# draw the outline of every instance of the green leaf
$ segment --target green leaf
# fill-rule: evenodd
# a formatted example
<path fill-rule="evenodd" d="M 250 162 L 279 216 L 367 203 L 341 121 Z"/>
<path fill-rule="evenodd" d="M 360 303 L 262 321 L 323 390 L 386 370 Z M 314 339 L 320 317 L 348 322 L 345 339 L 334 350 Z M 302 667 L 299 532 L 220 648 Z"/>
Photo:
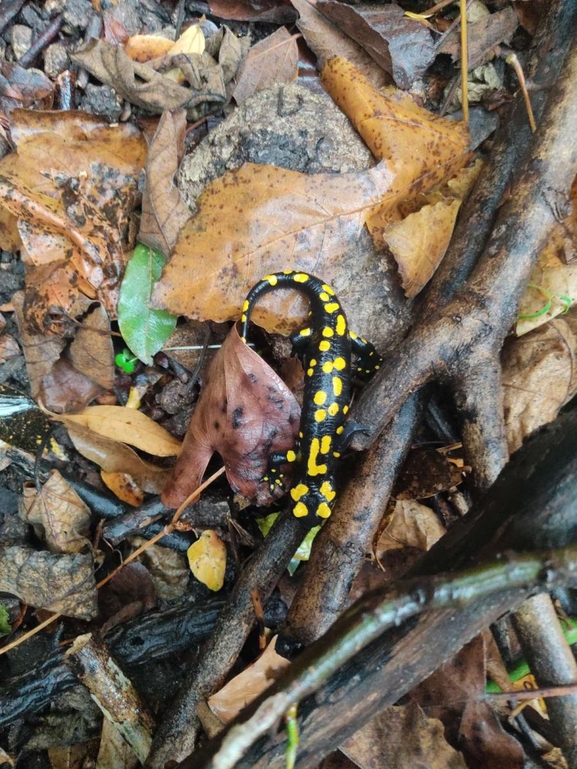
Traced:
<path fill-rule="evenodd" d="M 0 636 L 10 633 L 12 629 L 9 622 L 9 616 L 8 612 L 4 606 L 0 604 Z"/>
<path fill-rule="evenodd" d="M 146 364 L 151 365 L 153 355 L 157 353 L 174 330 L 177 318 L 166 311 L 153 309 L 149 306 L 150 298 L 155 284 L 159 279 L 166 260 L 162 253 L 138 243 L 127 266 L 125 275 L 121 285 L 118 306 L 118 317 L 120 330 L 125 341 L 132 352 Z"/>

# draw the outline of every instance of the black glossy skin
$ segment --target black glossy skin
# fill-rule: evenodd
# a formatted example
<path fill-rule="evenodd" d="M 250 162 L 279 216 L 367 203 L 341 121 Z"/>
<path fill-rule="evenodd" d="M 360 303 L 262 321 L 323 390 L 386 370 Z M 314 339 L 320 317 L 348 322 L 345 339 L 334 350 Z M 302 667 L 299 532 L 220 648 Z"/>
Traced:
<path fill-rule="evenodd" d="M 246 341 L 250 312 L 260 297 L 277 288 L 293 288 L 306 295 L 310 302 L 310 324 L 292 337 L 295 352 L 299 355 L 305 370 L 305 385 L 298 444 L 293 451 L 271 457 L 268 473 L 263 480 L 269 481 L 273 489 L 275 480 L 281 475 L 280 468 L 285 462 L 297 462 L 298 466 L 290 493 L 293 513 L 296 517 L 308 519 L 312 527 L 330 515 L 336 495 L 334 478 L 337 461 L 345 447 L 350 430 L 345 427 L 351 392 L 351 383 L 353 375 L 365 378 L 379 368 L 382 359 L 369 343 L 349 331 L 345 314 L 332 288 L 317 278 L 303 272 L 287 271 L 268 275 L 251 289 L 243 306 L 241 337 Z M 359 355 L 354 372 L 352 366 L 352 351 Z"/>

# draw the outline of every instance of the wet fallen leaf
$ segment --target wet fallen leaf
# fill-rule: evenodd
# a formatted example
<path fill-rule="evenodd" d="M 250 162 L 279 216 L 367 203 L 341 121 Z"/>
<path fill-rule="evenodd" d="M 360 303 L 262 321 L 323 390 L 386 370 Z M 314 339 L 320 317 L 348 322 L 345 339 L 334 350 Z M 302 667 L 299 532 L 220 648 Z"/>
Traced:
<path fill-rule="evenodd" d="M 188 27 L 168 51 L 166 56 L 177 56 L 182 53 L 186 55 L 193 54 L 202 55 L 205 49 L 205 37 L 199 24 L 194 24 Z M 164 76 L 173 80 L 178 83 L 184 83 L 184 78 L 183 73 L 177 66 L 164 72 Z"/>
<path fill-rule="evenodd" d="M 286 28 L 282 27 L 271 35 L 255 44 L 250 50 L 238 74 L 236 85 L 233 92 L 233 97 L 239 105 L 255 93 L 277 83 L 288 83 L 296 79 L 298 71 L 298 48 L 296 38 L 289 33 Z"/>
<path fill-rule="evenodd" d="M 359 767 L 366 769 L 380 769 L 384 767 L 430 769 L 464 769 L 467 765 L 462 755 L 455 750 L 446 740 L 443 725 L 437 718 L 428 718 L 416 702 L 411 702 L 407 705 L 388 707 L 339 747 Z"/>
<path fill-rule="evenodd" d="M 323 67 L 327 60 L 335 56 L 346 59 L 365 75 L 377 89 L 392 82 L 392 77 L 380 67 L 377 63 L 366 51 L 319 12 L 316 7 L 316 3 L 308 0 L 291 0 L 292 4 L 300 14 L 296 24 L 305 39 L 309 48 L 316 54 L 319 66 Z"/>
<path fill-rule="evenodd" d="M 21 602 L 33 607 L 61 613 L 68 616 L 89 620 L 97 616 L 97 594 L 94 577 L 93 557 L 91 553 L 77 554 L 55 554 L 44 551 L 38 551 L 28 547 L 16 545 L 9 547 L 0 547 L 0 590 L 17 596 Z"/>
<path fill-rule="evenodd" d="M 125 622 L 154 607 L 157 601 L 157 595 L 151 575 L 143 564 L 138 562 L 133 562 L 126 565 L 108 582 L 99 589 L 98 602 L 100 617 L 104 624 L 100 631 L 103 636 L 114 627 Z"/>
<path fill-rule="evenodd" d="M 526 765 L 526 761 L 523 748 L 513 735 L 506 732 L 503 727 L 500 720 L 488 702 L 471 701 L 466 704 L 460 724 L 459 743 L 463 752 L 467 758 L 467 766 L 472 767 L 490 767 L 494 769 L 523 769 Z"/>
<path fill-rule="evenodd" d="M 234 490 L 261 505 L 268 505 L 285 490 L 281 485 L 272 497 L 267 483 L 261 483 L 271 453 L 285 451 L 291 447 L 298 431 L 300 410 L 294 397 L 275 372 L 247 345 L 242 343 L 235 326 L 213 360 L 205 378 L 204 385 L 191 420 L 173 475 L 162 496 L 165 505 L 177 508 L 200 483 L 204 472 L 213 453 L 217 451 L 223 459 L 228 480 Z M 290 482 L 288 468 L 284 480 Z"/>
<path fill-rule="evenodd" d="M 159 495 L 165 486 L 170 473 L 170 469 L 158 467 L 142 459 L 135 451 L 125 444 L 113 439 L 104 437 L 83 425 L 70 422 L 66 425 L 68 433 L 77 451 L 85 457 L 98 465 L 104 473 L 127 473 L 140 488 L 147 493 Z"/>
<path fill-rule="evenodd" d="M 209 5 L 211 13 L 220 18 L 238 21 L 254 21 L 281 24 L 292 23 L 295 19 L 295 14 L 288 0 L 246 0 L 210 0 Z"/>
<path fill-rule="evenodd" d="M 190 212 L 182 199 L 174 180 L 184 153 L 184 140 L 186 132 L 186 115 L 182 109 L 173 113 L 165 112 L 162 116 L 149 148 L 146 166 L 146 181 L 143 193 L 142 212 L 139 235 L 140 242 L 166 255 L 170 254 L 182 227 L 190 217 Z"/>
<path fill-rule="evenodd" d="M 398 264 L 402 283 L 407 298 L 412 298 L 420 292 L 432 277 L 443 257 L 450 242 L 461 201 L 454 200 L 443 200 L 424 206 L 417 212 L 410 214 L 401 221 L 388 224 L 382 231 L 382 237 L 388 246 Z M 374 231 L 374 222 L 368 225 L 373 235 Z"/>
<path fill-rule="evenodd" d="M 324 66 L 321 75 L 322 84 L 351 121 L 376 157 L 387 161 L 387 166 L 395 173 L 395 189 L 405 197 L 422 193 L 447 180 L 468 161 L 469 133 L 464 123 L 441 118 L 420 107 L 409 97 L 398 92 L 387 96 L 373 87 L 366 77 L 345 60 L 335 57 Z M 389 198 L 385 204 L 390 205 L 393 201 Z"/>
<path fill-rule="evenodd" d="M 55 420 L 62 421 L 65 425 L 76 424 L 87 427 L 101 436 L 134 446 L 154 456 L 176 456 L 180 450 L 180 442 L 153 420 L 140 411 L 120 406 L 102 406 L 87 407 L 81 414 L 73 414 L 51 415 Z"/>
<path fill-rule="evenodd" d="M 207 529 L 201 535 L 198 540 L 187 549 L 187 557 L 190 569 L 197 580 L 213 591 L 219 591 L 224 583 L 227 553 L 225 544 L 215 531 Z"/>
<path fill-rule="evenodd" d="M 101 477 L 106 487 L 114 493 L 117 497 L 131 506 L 138 507 L 144 502 L 144 492 L 130 475 L 124 472 L 108 472 L 101 470 Z"/>
<path fill-rule="evenodd" d="M 118 318 L 120 330 L 125 341 L 133 353 L 147 365 L 152 365 L 153 357 L 162 347 L 175 329 L 177 318 L 164 310 L 156 309 L 150 306 L 151 293 L 161 273 L 165 260 L 163 254 L 139 243 L 135 249 L 127 265 L 125 275 L 121 285 L 118 306 Z"/>
<path fill-rule="evenodd" d="M 220 690 L 209 698 L 208 704 L 212 711 L 223 723 L 227 723 L 235 718 L 242 709 L 270 686 L 290 664 L 290 661 L 275 652 L 276 635 L 271 641 L 261 656 L 251 665 L 230 681 Z"/>
<path fill-rule="evenodd" d="M 444 535 L 446 530 L 432 509 L 421 504 L 414 500 L 397 500 L 391 518 L 379 539 L 376 549 L 378 555 L 394 549 L 405 547 L 411 547 L 427 552 L 437 540 Z"/>
<path fill-rule="evenodd" d="M 14 62 L 9 62 L 3 59 L 0 63 L 0 108 L 5 115 L 9 115 L 16 108 L 26 108 L 34 106 L 49 109 L 52 101 L 54 85 L 44 73 L 37 69 L 27 69 Z"/>
<path fill-rule="evenodd" d="M 104 390 L 112 390 L 114 383 L 114 353 L 110 331 L 110 321 L 108 315 L 102 306 L 98 305 L 86 315 L 71 344 L 69 350 L 70 359 L 75 369 L 95 382 Z"/>
<path fill-rule="evenodd" d="M 577 350 L 577 339 L 566 321 L 557 319 L 511 342 L 505 347 L 502 358 L 502 374 L 505 424 L 509 450 L 512 454 L 520 447 L 525 437 L 542 425 L 554 420 L 560 408 L 573 397 L 577 388 L 575 358 Z"/>
<path fill-rule="evenodd" d="M 519 24 L 518 18 L 514 8 L 510 6 L 492 14 L 488 13 L 484 18 L 469 24 L 467 28 L 468 44 L 468 65 L 470 70 L 475 69 L 493 58 L 495 54 L 494 48 L 501 43 L 509 43 Z M 460 60 L 461 51 L 460 34 L 460 27 L 454 27 L 447 35 L 437 49 L 436 53 L 450 54 L 455 62 Z"/>
<path fill-rule="evenodd" d="M 403 8 L 393 3 L 378 6 L 368 5 L 354 6 L 328 0 L 317 0 L 316 6 L 320 12 L 340 28 L 367 51 L 383 69 L 392 75 L 397 86 L 407 90 L 417 78 L 421 77 L 435 57 L 435 49 L 431 34 L 425 26 L 416 21 L 405 16 Z"/>
<path fill-rule="evenodd" d="M 138 34 L 129 37 L 124 44 L 124 50 L 128 57 L 136 62 L 145 63 L 167 54 L 174 45 L 174 41 L 157 35 Z"/>
<path fill-rule="evenodd" d="M 24 486 L 20 506 L 20 516 L 33 526 L 38 537 L 45 541 L 51 553 L 77 553 L 91 544 L 88 538 L 91 519 L 90 510 L 59 472 L 54 470 L 38 492 L 36 485 L 31 483 Z"/>
<path fill-rule="evenodd" d="M 160 545 L 154 545 L 147 548 L 141 555 L 140 559 L 151 575 L 159 598 L 165 601 L 170 601 L 189 593 L 189 586 L 190 570 L 184 556 L 180 553 Z M 148 541 L 140 537 L 134 537 L 130 540 L 136 548 Z"/>
<path fill-rule="evenodd" d="M 15 338 L 9 334 L 2 334 L 0 337 L 0 366 L 9 360 L 21 354 L 20 348 Z"/>
<path fill-rule="evenodd" d="M 156 70 L 149 64 L 132 61 L 121 47 L 109 44 L 97 39 L 71 57 L 79 64 L 85 68 L 100 81 L 111 86 L 122 98 L 154 114 L 181 109 L 186 109 L 189 120 L 195 120 L 207 114 L 220 110 L 226 101 L 226 95 L 222 69 L 208 54 L 180 54 L 168 57 L 167 64 L 168 71 L 175 65 L 179 67 L 187 83 L 182 85 Z"/>
<path fill-rule="evenodd" d="M 137 769 L 141 764 L 131 748 L 119 731 L 116 725 L 105 717 L 102 721 L 102 725 L 96 766 L 104 768 L 107 767 L 122 767 L 122 769 Z"/>

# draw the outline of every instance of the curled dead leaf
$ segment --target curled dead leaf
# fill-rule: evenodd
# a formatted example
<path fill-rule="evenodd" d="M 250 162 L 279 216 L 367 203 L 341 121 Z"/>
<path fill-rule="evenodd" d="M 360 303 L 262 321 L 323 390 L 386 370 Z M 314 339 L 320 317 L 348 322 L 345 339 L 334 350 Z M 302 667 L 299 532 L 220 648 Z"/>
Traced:
<path fill-rule="evenodd" d="M 390 550 L 405 547 L 411 547 L 427 552 L 445 532 L 445 529 L 432 509 L 414 500 L 397 500 L 391 517 L 377 544 L 377 556 Z"/>

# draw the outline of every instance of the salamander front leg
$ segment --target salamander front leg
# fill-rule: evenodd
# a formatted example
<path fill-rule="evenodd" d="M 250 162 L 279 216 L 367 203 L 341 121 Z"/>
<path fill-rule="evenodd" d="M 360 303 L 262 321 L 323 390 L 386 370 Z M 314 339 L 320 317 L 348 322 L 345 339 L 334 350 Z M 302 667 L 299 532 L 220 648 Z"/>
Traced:
<path fill-rule="evenodd" d="M 352 332 L 350 332 L 351 345 L 353 353 L 357 356 L 353 373 L 354 378 L 363 382 L 368 381 L 379 369 L 382 364 L 383 359 L 372 344 L 363 338 Z"/>
<path fill-rule="evenodd" d="M 288 450 L 287 452 L 271 454 L 269 458 L 266 472 L 261 481 L 267 483 L 271 494 L 278 487 L 284 486 L 284 474 L 282 471 L 283 466 L 297 461 L 299 453 L 295 450 Z"/>

